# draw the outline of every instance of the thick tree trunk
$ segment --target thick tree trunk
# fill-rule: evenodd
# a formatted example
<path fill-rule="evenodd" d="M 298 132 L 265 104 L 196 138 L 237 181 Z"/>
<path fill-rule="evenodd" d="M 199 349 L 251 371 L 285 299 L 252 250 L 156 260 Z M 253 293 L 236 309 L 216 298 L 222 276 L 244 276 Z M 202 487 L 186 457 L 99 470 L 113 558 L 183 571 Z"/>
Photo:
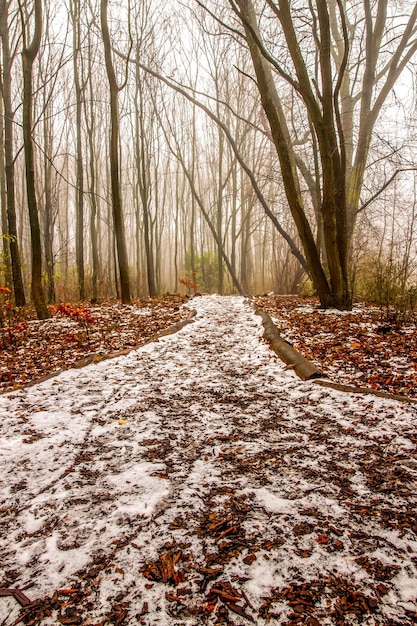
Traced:
<path fill-rule="evenodd" d="M 90 188 L 91 205 L 90 220 L 90 233 L 92 252 L 92 294 L 91 299 L 92 303 L 96 303 L 98 300 L 99 272 L 98 236 L 97 231 L 97 224 L 98 208 L 95 189 L 95 179 L 94 156 L 92 153 L 90 164 L 91 177 Z"/>
<path fill-rule="evenodd" d="M 336 204 L 344 188 L 338 190 L 337 197 L 333 193 L 335 189 L 331 142 L 326 137 L 326 133 L 322 131 L 322 144 L 329 143 L 328 149 L 321 151 L 323 172 L 323 200 L 321 210 L 323 214 L 324 232 L 330 277 L 330 285 L 323 268 L 311 228 L 305 212 L 296 170 L 296 162 L 292 147 L 286 122 L 272 74 L 270 63 L 265 58 L 259 46 L 260 38 L 254 7 L 251 0 L 235 0 L 240 9 L 246 38 L 254 67 L 262 106 L 268 119 L 272 137 L 280 163 L 286 196 L 303 248 L 312 280 L 323 307 L 351 308 L 352 302 L 346 269 L 346 257 L 347 241 L 341 241 L 343 228 L 337 223 Z M 280 18 L 282 22 L 290 19 L 287 15 L 289 8 L 288 2 L 284 0 L 280 5 L 282 9 Z M 288 46 L 297 45 L 290 40 L 293 34 L 290 23 L 286 33 Z M 302 91 L 304 76 L 301 69 L 298 77 Z"/>
<path fill-rule="evenodd" d="M 2 241 L 3 255 L 4 277 L 0 282 L 5 286 L 10 287 L 12 281 L 11 279 L 12 275 L 11 271 L 10 252 L 8 241 L 7 203 L 7 196 L 5 172 L 4 145 L 4 125 L 3 121 L 4 117 L 4 113 L 3 100 L 0 100 L 0 114 L 1 118 L 0 123 L 0 190 L 1 212 L 1 223 Z"/>
<path fill-rule="evenodd" d="M 8 0 L 0 0 L 0 34 L 2 39 L 3 59 L 3 89 L 2 93 L 4 104 L 4 144 L 7 205 L 8 238 L 12 271 L 12 275 L 15 304 L 20 307 L 26 304 L 23 282 L 20 252 L 18 238 L 15 199 L 15 174 L 13 149 L 14 121 L 14 113 L 12 103 L 11 70 L 12 60 L 10 52 L 8 24 Z"/>
<path fill-rule="evenodd" d="M 26 178 L 26 187 L 31 236 L 32 268 L 32 296 L 38 319 L 47 319 L 49 315 L 45 300 L 42 283 L 42 258 L 41 237 L 35 186 L 34 153 L 32 135 L 32 102 L 33 98 L 32 75 L 33 62 L 37 55 L 40 45 L 42 25 L 42 0 L 35 0 L 35 29 L 32 42 L 29 47 L 24 46 L 22 54 L 23 74 L 23 132 Z M 23 22 L 22 26 L 24 30 L 26 26 Z"/>

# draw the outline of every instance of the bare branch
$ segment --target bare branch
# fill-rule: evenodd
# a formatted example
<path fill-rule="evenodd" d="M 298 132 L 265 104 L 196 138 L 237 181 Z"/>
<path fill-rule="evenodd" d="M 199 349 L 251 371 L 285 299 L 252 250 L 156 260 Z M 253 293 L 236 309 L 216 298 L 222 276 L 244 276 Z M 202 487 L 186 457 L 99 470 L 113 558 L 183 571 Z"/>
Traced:
<path fill-rule="evenodd" d="M 386 190 L 400 173 L 408 171 L 417 171 L 417 167 L 412 167 L 410 168 L 405 168 L 397 169 L 392 175 L 376 193 L 371 196 L 362 206 L 357 209 L 356 214 L 357 215 L 361 213 L 373 202 Z"/>
<path fill-rule="evenodd" d="M 184 97 L 206 113 L 207 116 L 211 119 L 222 129 L 238 161 L 248 177 L 262 207 L 265 213 L 270 219 L 278 231 L 288 244 L 292 253 L 298 260 L 306 272 L 309 273 L 308 267 L 305 259 L 292 238 L 282 227 L 277 218 L 271 210 L 259 187 L 252 171 L 248 166 L 241 155 L 237 146 L 228 128 L 211 110 L 191 95 L 183 88 L 180 87 L 159 73 L 144 65 L 138 60 L 131 58 L 129 62 L 137 64 L 143 71 L 148 73 L 179 93 Z"/>

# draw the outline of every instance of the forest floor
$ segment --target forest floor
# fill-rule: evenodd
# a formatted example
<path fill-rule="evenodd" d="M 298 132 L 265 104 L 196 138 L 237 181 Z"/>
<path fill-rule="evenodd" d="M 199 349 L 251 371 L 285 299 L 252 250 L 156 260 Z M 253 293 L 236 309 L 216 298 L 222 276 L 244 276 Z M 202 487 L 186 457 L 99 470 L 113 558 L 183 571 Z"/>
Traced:
<path fill-rule="evenodd" d="M 417 322 L 412 320 L 396 323 L 377 307 L 358 305 L 349 313 L 320 310 L 317 299 L 292 296 L 263 296 L 254 299 L 256 303 L 273 317 L 283 337 L 313 362 L 327 377 L 339 383 L 364 387 L 399 395 L 417 398 Z M 36 321 L 32 308 L 23 309 L 17 316 L 5 321 L 4 327 L 0 329 L 0 392 L 16 389 L 23 385 L 33 382 L 55 371 L 80 365 L 93 354 L 98 355 L 114 353 L 142 345 L 161 330 L 182 319 L 185 314 L 180 305 L 187 299 L 180 296 L 136 300 L 132 306 L 125 306 L 112 302 L 104 302 L 96 306 L 74 305 L 62 310 L 52 310 L 53 316 L 45 322 Z"/>
<path fill-rule="evenodd" d="M 225 625 L 384 626 L 410 626 L 417 623 L 417 404 L 363 394 L 346 393 L 301 380 L 279 360 L 262 339 L 262 320 L 242 298 L 209 296 L 194 299 L 179 312 L 183 319 L 195 308 L 195 320 L 174 335 L 162 337 L 124 355 L 67 371 L 33 386 L 21 388 L 0 397 L 0 565 L 0 625 L 9 626 L 20 624 L 51 626 L 56 624 L 174 626 Z"/>
<path fill-rule="evenodd" d="M 26 384 L 32 383 L 56 371 L 82 366 L 85 359 L 94 355 L 106 355 L 119 352 L 140 346 L 153 338 L 157 333 L 181 320 L 186 313 L 181 307 L 186 299 L 181 296 L 173 295 L 159 298 L 135 300 L 132 305 L 122 305 L 116 302 L 103 302 L 97 305 L 89 305 L 85 303 L 69 304 L 50 308 L 51 316 L 48 320 L 38 322 L 33 307 L 26 307 L 4 321 L 3 328 L 0 328 L 0 392 L 16 389 Z"/>
<path fill-rule="evenodd" d="M 309 359 L 330 379 L 342 383 L 417 398 L 417 315 L 401 321 L 383 309 L 363 304 L 356 304 L 351 312 L 320 309 L 317 298 L 302 298 L 295 296 L 265 296 L 255 298 L 257 305 L 271 315 L 284 338 Z"/>

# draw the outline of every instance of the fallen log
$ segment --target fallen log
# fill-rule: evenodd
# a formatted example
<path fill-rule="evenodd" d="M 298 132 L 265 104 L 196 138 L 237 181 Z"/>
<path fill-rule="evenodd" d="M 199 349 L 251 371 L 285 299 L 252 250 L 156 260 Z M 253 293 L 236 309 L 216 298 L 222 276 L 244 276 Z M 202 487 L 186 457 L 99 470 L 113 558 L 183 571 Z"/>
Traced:
<path fill-rule="evenodd" d="M 271 348 L 287 366 L 292 368 L 299 377 L 303 380 L 310 380 L 322 377 L 323 373 L 310 361 L 307 359 L 288 342 L 280 336 L 280 332 L 268 314 L 261 309 L 255 307 L 255 313 L 261 317 L 264 328 L 264 332 L 263 336 L 268 342 Z"/>

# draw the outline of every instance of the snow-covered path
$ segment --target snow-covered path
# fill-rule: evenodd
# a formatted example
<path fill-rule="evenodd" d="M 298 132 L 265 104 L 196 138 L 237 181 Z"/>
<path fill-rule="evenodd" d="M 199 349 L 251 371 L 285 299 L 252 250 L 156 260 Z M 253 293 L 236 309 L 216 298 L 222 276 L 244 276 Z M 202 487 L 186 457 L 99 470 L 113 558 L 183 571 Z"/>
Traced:
<path fill-rule="evenodd" d="M 99 624 L 103 623 L 160 625 L 269 623 L 334 624 L 342 617 L 346 624 L 413 624 L 417 614 L 416 407 L 370 396 L 348 395 L 299 381 L 262 342 L 261 320 L 241 298 L 212 296 L 194 299 L 190 306 L 197 309 L 196 321 L 176 335 L 165 337 L 123 357 L 67 372 L 44 383 L 0 397 L 1 503 L 0 586 L 24 589 L 31 600 L 47 598 L 37 609 L 40 624 Z M 13 598 L 0 598 L 0 625 L 10 626 L 21 611 Z"/>

